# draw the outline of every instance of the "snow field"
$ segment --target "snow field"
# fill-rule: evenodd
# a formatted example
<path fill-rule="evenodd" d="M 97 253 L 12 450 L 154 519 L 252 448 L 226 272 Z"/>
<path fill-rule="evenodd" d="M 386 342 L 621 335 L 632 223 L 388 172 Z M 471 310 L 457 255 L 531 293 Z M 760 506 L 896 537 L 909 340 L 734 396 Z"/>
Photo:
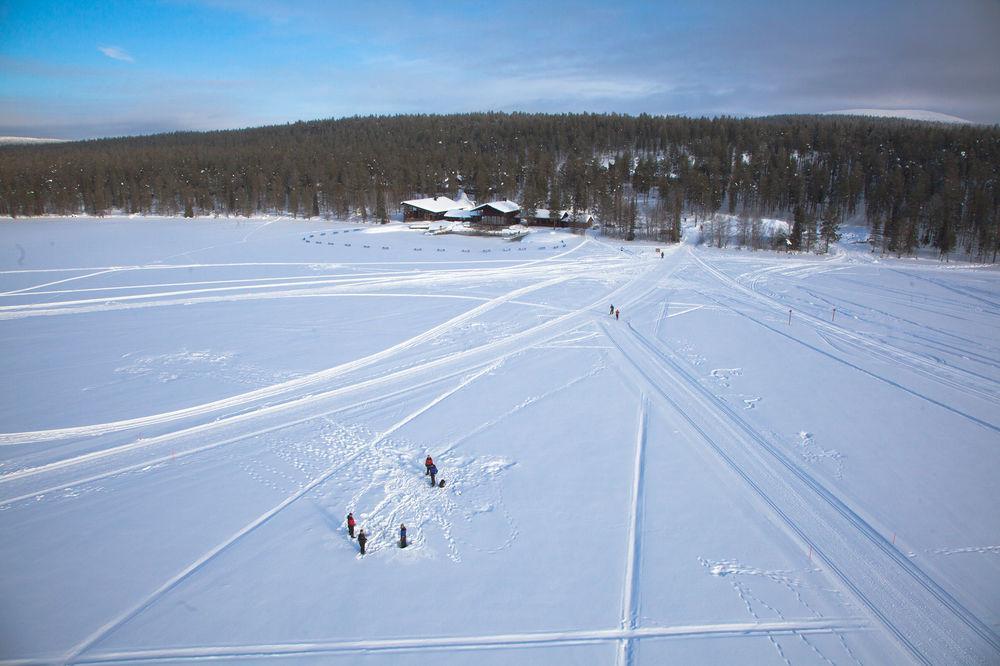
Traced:
<path fill-rule="evenodd" d="M 0 255 L 0 330 L 10 382 L 0 395 L 0 530 L 13 537 L 0 542 L 0 662 L 71 663 L 263 658 L 323 663 L 396 663 L 423 660 L 541 663 L 830 663 L 990 661 L 1000 652 L 995 469 L 998 387 L 996 272 L 882 260 L 844 251 L 830 259 L 675 247 L 661 260 L 649 248 L 543 231 L 518 244 L 492 239 L 423 235 L 396 225 L 368 228 L 318 221 L 81 220 L 20 222 L 2 227 L 8 254 Z M 348 509 L 372 537 L 363 559 L 343 526 Z M 431 452 L 447 487 L 430 488 L 421 462 Z M 394 546 L 400 522 L 407 524 L 411 547 Z M 606 316 L 609 301 L 623 310 L 620 322 Z"/>

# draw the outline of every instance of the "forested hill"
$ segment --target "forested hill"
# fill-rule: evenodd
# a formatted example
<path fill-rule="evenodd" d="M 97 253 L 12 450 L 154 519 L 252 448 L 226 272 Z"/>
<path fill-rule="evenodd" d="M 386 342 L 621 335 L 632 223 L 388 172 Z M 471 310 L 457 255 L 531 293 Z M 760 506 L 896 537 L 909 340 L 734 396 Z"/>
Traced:
<path fill-rule="evenodd" d="M 452 194 L 461 186 L 477 199 L 512 198 L 526 207 L 567 208 L 596 211 L 608 233 L 673 239 L 681 211 L 707 217 L 718 211 L 749 217 L 788 215 L 805 235 L 792 240 L 803 248 L 825 229 L 835 232 L 837 221 L 863 210 L 877 244 L 885 251 L 908 253 L 921 245 L 995 261 L 1000 239 L 1000 128 L 867 118 L 827 116 L 781 116 L 752 119 L 569 114 L 565 115 L 479 113 L 346 118 L 239 130 L 162 135 L 0 148 L 0 215 L 21 216 L 121 211 L 127 213 L 251 215 L 267 211 L 304 216 L 360 216 L 383 219 L 404 199 L 421 195 Z"/>

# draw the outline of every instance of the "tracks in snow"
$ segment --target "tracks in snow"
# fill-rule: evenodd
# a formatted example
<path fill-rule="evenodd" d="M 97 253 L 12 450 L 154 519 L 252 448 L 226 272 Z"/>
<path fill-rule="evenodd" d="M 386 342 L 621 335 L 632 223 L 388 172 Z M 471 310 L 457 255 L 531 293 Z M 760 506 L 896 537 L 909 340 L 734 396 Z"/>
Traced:
<path fill-rule="evenodd" d="M 637 575 L 641 560 L 641 542 L 643 510 L 644 462 L 647 434 L 648 399 L 644 393 L 640 400 L 632 485 L 629 527 L 627 536 L 628 548 L 623 586 L 622 613 L 621 629 L 625 632 L 636 630 L 639 604 L 639 579 Z M 633 643 L 630 637 L 623 636 L 618 645 L 617 662 L 620 666 L 625 666 L 633 662 Z"/>
<path fill-rule="evenodd" d="M 891 544 L 853 510 L 782 452 L 781 447 L 755 430 L 747 421 L 651 342 L 628 325 L 628 332 L 602 324 L 607 335 L 652 394 L 662 399 L 733 472 L 745 482 L 799 540 L 813 549 L 861 604 L 867 607 L 912 658 L 923 663 L 990 662 L 1000 656 L 1000 637 Z"/>
<path fill-rule="evenodd" d="M 996 404 L 1000 404 L 1000 392 L 996 391 L 997 382 L 990 382 L 990 388 L 981 387 L 983 377 L 960 368 L 952 366 L 945 367 L 920 355 L 848 330 L 843 327 L 782 303 L 752 288 L 748 288 L 702 259 L 693 250 L 688 249 L 689 255 L 708 273 L 730 288 L 748 297 L 754 302 L 777 314 L 785 315 L 789 310 L 793 310 L 797 317 L 807 322 L 817 330 L 836 337 L 881 361 L 897 364 L 902 361 L 905 366 L 925 377 L 950 388 Z"/>
<path fill-rule="evenodd" d="M 103 625 L 71 650 L 65 660 L 70 662 L 118 628 L 150 606 L 160 598 L 242 539 L 270 520 L 279 513 L 317 487 L 352 462 L 364 452 L 376 446 L 396 431 L 491 370 L 491 366 L 464 379 L 455 386 L 409 414 L 382 432 L 367 445 L 329 468 L 276 505 L 263 513 L 232 535 L 183 569 L 135 605 Z"/>
<path fill-rule="evenodd" d="M 336 655 L 345 653 L 402 652 L 490 649 L 520 649 L 593 644 L 649 638 L 711 638 L 842 633 L 867 630 L 867 621 L 860 619 L 811 619 L 650 627 L 636 629 L 580 630 L 446 637 L 324 641 L 244 645 L 180 647 L 142 650 L 118 650 L 96 651 L 72 660 L 74 664 L 171 660 L 246 659 L 258 657 L 276 657 Z M 38 664 L 47 662 L 29 660 L 0 661 L 0 666 Z"/>
<path fill-rule="evenodd" d="M 512 300 L 529 293 L 565 282 L 570 276 L 563 275 L 510 291 L 408 339 L 373 354 L 295 379 L 223 399 L 195 406 L 158 414 L 106 423 L 38 431 L 0 434 L 0 446 L 109 434 L 117 431 L 149 427 L 181 419 L 209 415 L 223 409 L 231 409 L 265 399 L 278 397 L 297 390 L 307 389 L 355 370 L 361 369 L 434 339 L 442 333 Z"/>

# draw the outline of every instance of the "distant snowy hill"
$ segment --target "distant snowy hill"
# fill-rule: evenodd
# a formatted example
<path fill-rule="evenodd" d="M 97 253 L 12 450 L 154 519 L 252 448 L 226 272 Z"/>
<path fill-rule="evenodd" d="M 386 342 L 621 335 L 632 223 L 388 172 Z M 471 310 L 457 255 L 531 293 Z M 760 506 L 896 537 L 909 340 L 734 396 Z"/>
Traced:
<path fill-rule="evenodd" d="M 874 109 L 856 108 L 824 112 L 824 115 L 852 115 L 897 118 L 925 121 L 961 124 L 971 124 L 973 122 L 956 116 L 926 110 L 912 109 Z"/>
<path fill-rule="evenodd" d="M 54 143 L 65 142 L 65 139 L 42 138 L 34 137 L 2 136 L 0 136 L 0 145 L 16 145 L 33 144 Z"/>

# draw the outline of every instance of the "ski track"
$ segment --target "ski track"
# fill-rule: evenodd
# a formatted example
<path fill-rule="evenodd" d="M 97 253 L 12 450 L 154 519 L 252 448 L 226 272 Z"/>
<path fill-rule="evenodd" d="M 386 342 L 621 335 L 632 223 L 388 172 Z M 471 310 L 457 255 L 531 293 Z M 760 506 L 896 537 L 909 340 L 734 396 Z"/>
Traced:
<path fill-rule="evenodd" d="M 886 268 L 890 271 L 911 278 L 916 278 L 927 282 L 937 287 L 967 298 L 970 298 L 990 307 L 1000 309 L 1000 302 L 992 300 L 979 296 L 932 279 L 915 273 L 894 268 Z M 995 315 L 1000 314 L 998 310 L 993 310 L 989 313 Z"/>
<path fill-rule="evenodd" d="M 875 326 L 887 326 L 884 322 L 875 321 L 866 317 L 864 312 L 858 313 L 851 309 L 844 308 L 843 304 L 851 305 L 861 310 L 880 315 L 885 318 L 904 323 L 917 329 L 923 329 L 954 340 L 956 344 L 950 344 L 942 340 L 910 332 L 908 337 L 933 350 L 967 360 L 973 360 L 994 369 L 1000 369 L 1000 365 L 991 358 L 975 352 L 972 348 L 983 346 L 981 342 L 956 335 L 950 332 L 879 309 L 840 297 L 818 293 L 815 289 L 799 285 L 798 287 L 812 298 L 825 302 L 832 307 L 836 306 L 838 312 L 849 318 Z M 965 371 L 987 382 L 996 382 L 992 378 L 967 370 Z M 987 348 L 991 351 L 996 352 L 995 348 Z"/>
<path fill-rule="evenodd" d="M 123 661 L 199 660 L 379 652 L 511 649 L 615 642 L 618 664 L 632 664 L 635 640 L 646 639 L 766 636 L 785 663 L 789 662 L 775 636 L 797 636 L 819 659 L 831 663 L 805 636 L 812 634 L 836 634 L 852 660 L 857 658 L 842 639 L 845 632 L 870 629 L 867 619 L 787 619 L 734 577 L 732 583 L 752 616 L 753 622 L 682 626 L 638 627 L 644 472 L 649 396 L 641 392 L 619 628 L 483 635 L 327 641 L 100 651 L 97 645 L 293 503 L 320 487 L 345 466 L 384 443 L 391 435 L 523 350 L 509 348 L 525 340 L 531 348 L 579 331 L 579 317 L 591 318 L 651 393 L 692 428 L 727 467 L 737 474 L 798 540 L 811 547 L 849 592 L 873 615 L 911 657 L 926 664 L 968 660 L 999 657 L 1000 637 L 852 510 L 676 361 L 672 354 L 657 347 L 659 329 L 666 318 L 707 306 L 700 305 L 668 316 L 665 301 L 653 325 L 655 343 L 636 331 L 627 317 L 629 307 L 641 305 L 685 264 L 671 261 L 669 271 L 648 270 L 662 265 L 658 260 L 601 299 L 505 338 L 442 358 L 316 394 L 288 398 L 287 394 L 371 365 L 430 340 L 504 302 L 538 305 L 514 300 L 523 295 L 585 274 L 600 262 L 583 262 L 574 269 L 550 264 L 545 271 L 526 270 L 518 279 L 545 280 L 490 299 L 455 295 L 437 296 L 480 300 L 484 303 L 409 339 L 365 357 L 286 382 L 190 408 L 117 422 L 31 432 L 0 434 L 0 446 L 97 436 L 209 414 L 277 396 L 285 401 L 109 449 L 105 449 L 0 476 L 0 484 L 54 472 L 300 408 L 314 410 L 296 418 L 27 493 L 0 501 L 0 506 L 202 452 L 363 406 L 390 400 L 461 376 L 461 380 L 326 469 L 174 575 L 121 614 L 113 617 L 55 661 L 78 664 Z M 815 272 L 847 268 L 811 262 L 756 271 L 749 289 L 710 265 L 687 248 L 687 254 L 708 273 L 771 310 L 788 308 L 753 288 L 766 273 L 777 272 L 796 279 Z M 803 312 L 799 314 L 819 330 L 881 358 L 911 357 L 913 370 L 927 359 L 884 343 L 871 341 Z M 925 396 L 806 343 L 716 299 L 707 297 L 718 305 L 865 374 L 998 432 L 1000 428 Z M 116 271 L 174 269 L 181 265 L 89 269 L 35 269 L 2 273 L 95 271 L 2 294 L 6 297 Z M 546 397 L 595 374 L 595 369 L 563 386 L 527 400 L 449 444 L 447 450 Z M 409 378 L 414 382 L 386 394 L 316 411 L 320 403 Z M 596 314 L 621 296 L 625 321 L 609 323 Z M 498 279 L 494 272 L 467 270 L 448 277 L 457 281 Z M 569 254 L 591 241 L 590 237 L 565 253 L 500 269 L 531 268 Z M 223 290 L 287 287 L 274 281 L 299 278 L 260 278 L 272 284 L 217 288 Z M 996 546 L 938 550 L 939 554 L 995 552 Z M 288 264 L 195 264 L 191 266 L 275 265 L 344 266 L 344 262 Z M 0 659 L 3 665 L 52 663 L 53 659 Z M 755 602 L 771 610 L 779 620 L 763 621 L 753 609 Z M 222 301 L 274 296 L 277 292 L 220 297 Z M 597 241 L 613 253 L 614 261 L 638 259 Z M 106 309 L 110 299 L 86 299 L 67 303 L 99 302 L 95 309 Z M 368 284 L 397 283 L 400 276 L 375 278 Z M 162 292 L 121 297 L 143 299 L 171 295 Z M 807 610 L 818 616 L 795 589 L 789 588 Z M 275 297 L 316 295 L 296 291 Z M 402 265 L 435 262 L 369 262 Z M 83 293 L 87 289 L 38 293 Z M 724 438 L 712 436 L 715 428 L 724 430 Z M 305 280 L 293 286 L 312 286 L 316 281 Z M 44 311 L 52 303 L 30 305 Z M 214 289 L 176 292 L 191 295 Z M 390 512 L 390 526 L 396 523 L 396 512 Z M 697 419 L 715 421 L 704 428 Z M 592 333 L 566 342 L 591 339 Z M 254 228 L 242 242 L 263 228 Z M 684 394 L 673 398 L 675 386 Z M 64 315 L 75 305 L 55 312 Z M 227 281 L 181 285 L 223 284 Z"/>
<path fill-rule="evenodd" d="M 71 649 L 65 660 L 71 662 L 151 605 L 158 599 L 195 573 L 220 554 L 247 535 L 268 521 L 285 508 L 318 486 L 362 453 L 381 442 L 390 434 L 468 384 L 475 379 L 489 372 L 496 367 L 495 363 L 463 380 L 460 384 L 398 422 L 349 458 L 338 463 L 288 497 L 282 502 L 260 516 L 223 542 L 192 563 L 137 604 L 120 615 L 110 620 L 93 633 Z M 588 313 L 595 305 L 591 304 L 560 317 L 550 320 L 502 341 L 506 343 Z M 534 285 L 510 292 L 501 297 L 509 301 L 515 293 L 536 289 L 540 285 Z M 612 297 L 636 283 L 637 277 L 612 292 Z M 569 276 L 561 276 L 543 283 L 548 286 L 565 281 Z M 468 352 L 442 360 L 447 361 L 457 357 L 468 356 Z M 494 348 L 501 344 L 495 342 L 484 346 Z M 242 416 L 257 416 L 256 411 Z M 519 352 L 515 351 L 503 355 L 507 357 Z"/>
<path fill-rule="evenodd" d="M 621 630 L 626 631 L 634 631 L 637 627 L 640 591 L 639 578 L 637 574 L 641 564 L 641 539 L 643 516 L 643 485 L 645 473 L 644 456 L 647 440 L 648 398 L 643 393 L 640 398 L 629 515 L 629 524 L 627 536 L 628 547 L 624 574 L 621 613 Z M 632 639 L 623 637 L 618 643 L 617 664 L 621 666 L 630 666 L 634 660 L 634 651 Z"/>
<path fill-rule="evenodd" d="M 954 389 L 976 396 L 995 403 L 1000 403 L 1000 394 L 969 385 L 971 381 L 981 380 L 982 377 L 958 367 L 950 366 L 946 367 L 930 362 L 922 356 L 853 332 L 801 310 L 797 310 L 759 292 L 744 286 L 696 255 L 690 248 L 688 252 L 705 271 L 727 285 L 773 311 L 777 310 L 784 314 L 791 309 L 799 318 L 808 322 L 815 328 L 820 329 L 854 344 L 860 349 L 882 360 L 897 364 L 901 358 L 907 367 L 925 377 Z M 954 379 L 942 376 L 945 372 L 962 377 Z M 737 311 L 741 316 L 750 317 L 744 313 Z M 997 382 L 991 382 L 991 386 L 997 386 Z M 981 424 L 985 423 L 976 419 Z"/>
<path fill-rule="evenodd" d="M 281 403 L 267 406 L 202 424 L 180 431 L 107 449 L 100 450 L 32 468 L 11 472 L 0 477 L 0 484 L 21 478 L 87 462 L 163 442 L 179 436 L 216 428 L 243 420 L 252 419 L 306 404 L 387 382 L 394 382 L 424 371 L 434 369 L 493 350 L 529 339 L 533 335 L 589 312 L 603 302 L 603 299 L 570 312 L 498 341 L 494 341 L 475 348 L 376 378 L 317 394 L 312 394 Z M 630 287 L 637 278 L 615 290 L 608 296 L 612 298 Z M 99 430 L 89 433 L 91 436 L 105 434 L 114 430 Z M 3 445 L 4 435 L 0 435 L 0 445 Z M 557 331 L 554 338 L 563 333 Z M 477 367 L 482 364 L 474 364 L 470 367 Z M 16 499 L 24 499 L 20 494 Z"/>
<path fill-rule="evenodd" d="M 632 340 L 612 332 L 611 327 L 603 326 L 608 336 L 637 374 L 685 421 L 733 472 L 737 474 L 801 542 L 809 546 L 847 588 L 875 616 L 911 657 L 923 663 L 995 660 L 1000 654 L 1000 637 L 932 579 L 858 515 L 806 471 L 800 468 L 731 408 L 629 325 Z M 725 427 L 726 440 L 716 439 L 694 419 L 692 413 L 705 417 L 718 414 L 708 427 Z M 663 386 L 677 386 L 699 409 L 685 409 Z M 656 381 L 645 368 L 652 368 L 677 381 Z M 635 353 L 626 352 L 625 345 L 635 345 Z M 791 475 L 778 474 L 782 468 Z"/>
<path fill-rule="evenodd" d="M 721 301 L 706 294 L 702 294 L 707 298 L 756 324 L 828 358 L 836 362 L 858 371 L 880 382 L 918 398 L 968 420 L 976 425 L 993 432 L 1000 432 L 1000 427 L 992 423 L 979 418 L 913 389 L 907 387 L 893 380 L 871 371 L 836 355 L 826 351 L 762 321 L 731 305 L 727 306 Z"/>
<path fill-rule="evenodd" d="M 295 379 L 212 402 L 159 414 L 107 423 L 47 430 L 0 434 L 0 446 L 97 435 L 123 430 L 148 427 L 183 418 L 206 415 L 224 408 L 231 409 L 257 400 L 279 396 L 293 390 L 309 387 L 388 358 L 401 351 L 410 349 L 430 340 L 438 335 L 501 305 L 533 291 L 553 286 L 566 281 L 570 277 L 564 275 L 510 291 L 408 339 L 373 354 Z"/>
<path fill-rule="evenodd" d="M 489 367 L 465 378 L 456 385 L 395 423 L 353 454 L 339 461 L 276 505 L 253 520 L 235 533 L 190 564 L 135 605 L 119 616 L 107 622 L 96 631 L 71 649 L 65 660 L 71 663 L 84 652 L 149 607 L 156 601 L 235 544 L 324 482 L 340 470 L 350 464 L 364 452 L 378 445 L 398 430 L 452 395 L 463 389 L 480 377 L 491 371 L 495 366 Z"/>
<path fill-rule="evenodd" d="M 153 649 L 95 651 L 71 660 L 71 664 L 94 664 L 118 662 L 150 662 L 170 660 L 244 660 L 263 657 L 315 656 L 375 652 L 393 653 L 459 650 L 524 649 L 605 643 L 613 641 L 645 639 L 688 639 L 766 636 L 825 635 L 869 630 L 866 620 L 857 618 L 827 619 L 806 618 L 774 621 L 647 627 L 631 630 L 609 629 L 514 633 L 489 635 L 375 639 L 371 640 L 341 640 L 214 646 L 173 647 Z M 0 659 L 0 666 L 35 666 L 52 663 L 52 659 Z"/>
<path fill-rule="evenodd" d="M 445 381 L 479 368 L 475 366 L 468 366 L 443 374 L 437 374 L 431 379 L 370 398 L 366 398 L 350 404 L 250 431 L 240 433 L 234 436 L 185 449 L 175 448 L 169 453 L 135 463 L 38 489 L 23 494 L 0 499 L 0 507 L 28 499 L 37 499 L 50 493 L 97 481 L 168 462 L 172 462 L 213 449 L 241 442 L 292 427 L 374 404 L 390 404 L 398 398 L 407 396 L 416 391 Z M 215 422 L 165 434 L 111 449 L 104 449 L 93 453 L 11 473 L 0 477 L 0 483 L 7 482 L 26 477 L 55 472 L 62 469 L 96 461 L 106 457 L 128 453 L 203 432 L 206 428 L 213 429 L 233 425 L 228 422 Z M 262 415 L 259 411 L 251 415 L 259 419 Z"/>

